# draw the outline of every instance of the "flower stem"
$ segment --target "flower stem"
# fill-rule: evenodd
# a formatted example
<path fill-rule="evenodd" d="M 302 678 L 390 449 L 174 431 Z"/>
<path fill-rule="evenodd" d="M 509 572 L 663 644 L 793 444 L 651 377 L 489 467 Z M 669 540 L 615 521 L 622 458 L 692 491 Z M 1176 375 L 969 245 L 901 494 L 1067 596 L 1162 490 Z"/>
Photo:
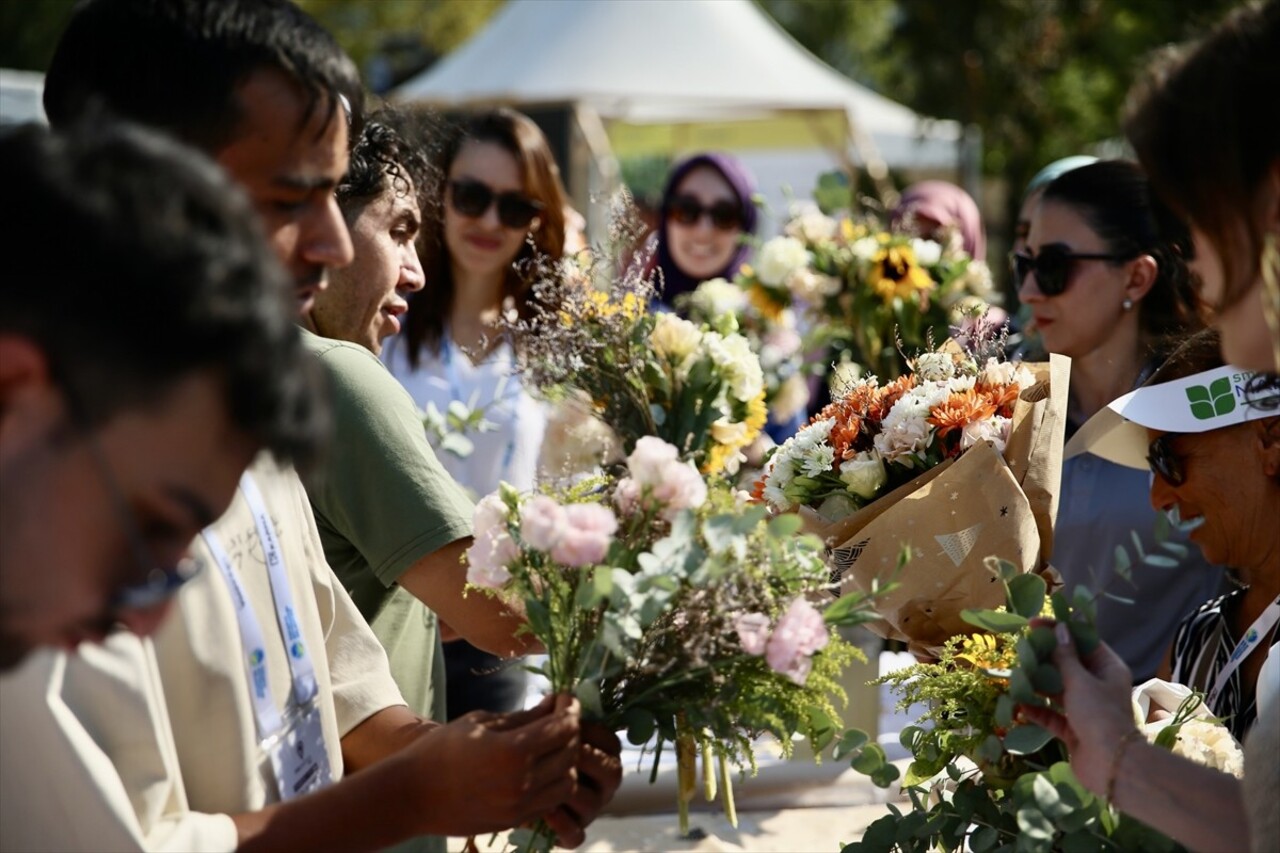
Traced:
<path fill-rule="evenodd" d="M 726 755 L 722 752 L 717 755 L 719 770 L 721 795 L 726 817 L 731 826 L 736 829 L 738 825 L 732 780 L 729 771 Z"/>

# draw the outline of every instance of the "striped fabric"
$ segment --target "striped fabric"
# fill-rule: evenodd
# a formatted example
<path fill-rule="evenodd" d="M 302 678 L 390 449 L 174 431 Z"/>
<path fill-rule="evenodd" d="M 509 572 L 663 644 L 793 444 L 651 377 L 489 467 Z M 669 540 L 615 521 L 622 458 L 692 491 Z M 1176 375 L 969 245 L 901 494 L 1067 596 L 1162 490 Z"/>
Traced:
<path fill-rule="evenodd" d="M 1180 623 L 1174 638 L 1172 661 L 1172 680 L 1208 694 L 1220 673 L 1240 639 L 1231 625 L 1247 589 L 1240 588 L 1207 602 Z M 1241 675 L 1241 668 L 1237 668 L 1230 676 L 1215 705 L 1210 708 L 1213 714 L 1222 719 L 1237 739 L 1242 739 L 1256 718 L 1256 701 L 1253 689 L 1245 690 Z M 1254 654 L 1262 653 L 1255 648 Z"/>

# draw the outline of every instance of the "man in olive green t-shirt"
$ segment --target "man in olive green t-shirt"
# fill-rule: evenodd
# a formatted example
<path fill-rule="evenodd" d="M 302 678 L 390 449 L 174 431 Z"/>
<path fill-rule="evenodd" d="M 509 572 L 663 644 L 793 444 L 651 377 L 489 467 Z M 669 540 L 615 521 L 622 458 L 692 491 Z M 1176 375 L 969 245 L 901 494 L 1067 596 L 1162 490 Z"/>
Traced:
<path fill-rule="evenodd" d="M 377 358 L 382 339 L 399 330 L 399 316 L 408 308 L 403 296 L 424 286 L 414 241 L 421 222 L 414 176 L 421 173 L 421 156 L 387 127 L 372 121 L 353 151 L 349 170 L 336 195 L 352 235 L 356 258 L 348 268 L 332 271 L 332 282 L 305 317 L 305 342 L 329 374 L 334 424 L 332 449 L 307 486 L 326 556 L 388 652 L 395 679 L 414 711 L 444 721 L 444 674 L 439 619 L 477 646 L 505 657 L 526 652 L 525 635 L 513 636 L 522 622 L 493 597 L 464 593 L 466 570 L 460 558 L 471 542 L 471 503 L 441 465 L 428 443 L 416 404 Z"/>

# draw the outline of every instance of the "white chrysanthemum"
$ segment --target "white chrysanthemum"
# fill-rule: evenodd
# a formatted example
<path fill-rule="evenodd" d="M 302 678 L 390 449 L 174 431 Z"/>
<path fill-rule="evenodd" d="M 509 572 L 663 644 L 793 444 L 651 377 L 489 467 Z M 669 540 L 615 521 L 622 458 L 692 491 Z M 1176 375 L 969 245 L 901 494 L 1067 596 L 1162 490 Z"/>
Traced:
<path fill-rule="evenodd" d="M 725 314 L 738 314 L 747 306 L 747 297 L 743 289 L 723 278 L 715 278 L 703 282 L 690 296 L 691 303 L 695 310 L 708 317 L 718 317 Z"/>
<path fill-rule="evenodd" d="M 766 242 L 761 248 L 756 260 L 755 268 L 761 282 L 769 286 L 781 286 L 793 271 L 809 264 L 809 254 L 802 242 L 793 237 L 781 236 Z"/>
<path fill-rule="evenodd" d="M 786 286 L 794 298 L 811 303 L 817 302 L 826 297 L 834 295 L 839 292 L 841 285 L 840 279 L 832 276 L 816 272 L 805 266 L 794 269 L 787 277 L 785 281 Z"/>
<path fill-rule="evenodd" d="M 1021 391 L 1036 383 L 1034 374 L 1019 362 L 1003 362 L 991 357 L 982 370 L 981 376 L 983 383 L 1000 385 L 1016 383 Z"/>
<path fill-rule="evenodd" d="M 942 256 L 942 246 L 934 240 L 911 239 L 911 248 L 918 264 L 927 267 L 935 265 L 939 262 Z"/>
<path fill-rule="evenodd" d="M 806 477 L 818 477 L 832 468 L 834 461 L 834 450 L 830 445 L 823 443 L 808 450 L 800 460 L 801 471 Z"/>
<path fill-rule="evenodd" d="M 950 379 L 954 376 L 954 364 L 952 356 L 948 353 L 934 352 L 925 352 L 915 358 L 914 371 L 917 377 L 924 381 L 942 381 Z"/>

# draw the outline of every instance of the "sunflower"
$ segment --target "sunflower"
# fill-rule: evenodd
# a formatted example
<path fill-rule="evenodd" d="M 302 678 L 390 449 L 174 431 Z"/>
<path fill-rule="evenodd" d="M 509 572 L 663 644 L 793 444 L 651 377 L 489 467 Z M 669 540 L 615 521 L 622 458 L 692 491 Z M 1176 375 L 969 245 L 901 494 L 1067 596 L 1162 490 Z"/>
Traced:
<path fill-rule="evenodd" d="M 783 300 L 761 284 L 756 283 L 747 289 L 747 295 L 749 303 L 764 317 L 772 322 L 777 322 L 781 319 L 783 311 L 787 306 Z"/>
<path fill-rule="evenodd" d="M 1010 671 L 1017 659 L 1014 646 L 999 637 L 987 634 L 973 634 L 960 641 L 960 651 L 954 655 L 954 660 L 967 662 L 977 669 L 987 671 Z M 994 677 L 997 682 L 1005 682 L 1006 678 Z"/>
<path fill-rule="evenodd" d="M 897 298 L 907 299 L 917 293 L 927 293 L 936 288 L 936 283 L 926 270 L 917 263 L 914 253 L 909 246 L 886 246 L 873 257 L 867 283 L 887 305 Z"/>

